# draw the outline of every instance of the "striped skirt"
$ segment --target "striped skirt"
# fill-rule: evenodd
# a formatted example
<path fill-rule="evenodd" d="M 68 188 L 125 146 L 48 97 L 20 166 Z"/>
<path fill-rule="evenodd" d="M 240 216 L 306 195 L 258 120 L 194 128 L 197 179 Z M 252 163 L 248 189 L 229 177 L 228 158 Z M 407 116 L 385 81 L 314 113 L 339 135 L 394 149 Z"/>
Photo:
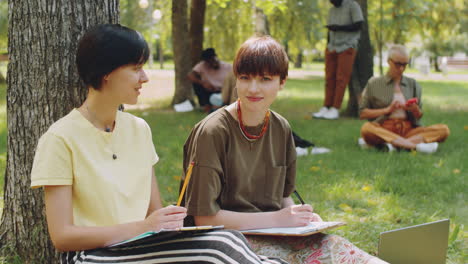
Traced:
<path fill-rule="evenodd" d="M 76 264 L 95 263 L 240 263 L 244 264 L 255 263 L 287 263 L 280 259 L 261 256 L 254 253 L 243 235 L 236 231 L 228 230 L 221 230 L 209 232 L 192 234 L 193 233 L 180 233 L 168 239 L 152 241 L 150 240 L 141 240 L 141 244 L 133 242 L 129 245 L 74 252 L 66 252 L 61 254 L 61 264 L 67 264 L 72 263 Z"/>

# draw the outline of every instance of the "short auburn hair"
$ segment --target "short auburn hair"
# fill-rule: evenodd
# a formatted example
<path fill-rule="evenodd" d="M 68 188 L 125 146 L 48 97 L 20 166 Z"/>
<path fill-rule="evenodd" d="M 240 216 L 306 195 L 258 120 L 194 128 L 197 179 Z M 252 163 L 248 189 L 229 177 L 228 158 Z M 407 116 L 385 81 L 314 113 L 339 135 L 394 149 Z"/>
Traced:
<path fill-rule="evenodd" d="M 263 36 L 259 37 L 254 37 L 250 38 L 242 44 L 237 53 L 234 62 L 233 69 L 235 76 L 244 75 L 261 76 L 266 74 L 275 76 L 279 75 L 281 81 L 286 79 L 288 72 L 288 66 L 289 62 L 287 54 L 282 46 L 276 40 L 269 36 Z"/>

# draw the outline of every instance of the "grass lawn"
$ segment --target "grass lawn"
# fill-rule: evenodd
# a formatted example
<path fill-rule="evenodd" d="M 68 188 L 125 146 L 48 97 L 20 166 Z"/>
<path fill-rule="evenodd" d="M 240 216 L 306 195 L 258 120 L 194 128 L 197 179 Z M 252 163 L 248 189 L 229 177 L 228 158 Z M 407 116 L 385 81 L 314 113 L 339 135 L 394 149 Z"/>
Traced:
<path fill-rule="evenodd" d="M 447 263 L 465 263 L 467 249 L 468 233 L 464 230 L 468 217 L 468 204 L 466 198 L 468 167 L 468 149 L 467 145 L 468 133 L 468 86 L 468 82 L 419 81 L 423 88 L 423 96 L 425 115 L 423 119 L 424 124 L 445 123 L 451 128 L 451 135 L 434 155 L 426 155 L 410 152 L 385 153 L 372 150 L 361 150 L 357 145 L 360 126 L 364 122 L 356 119 L 344 118 L 336 121 L 312 120 L 309 115 L 320 108 L 323 96 L 323 78 L 303 80 L 289 80 L 272 108 L 288 119 L 294 131 L 304 138 L 313 141 L 316 145 L 331 148 L 332 153 L 299 157 L 297 167 L 297 189 L 306 202 L 311 203 L 324 220 L 334 221 L 338 220 L 348 222 L 347 226 L 328 232 L 346 237 L 361 248 L 373 254 L 377 252 L 379 232 L 447 218 L 451 219 L 451 230 Z M 169 109 L 167 99 L 161 101 L 164 105 L 142 111 L 131 111 L 135 114 L 144 118 L 152 128 L 155 146 L 161 161 L 155 166 L 164 204 L 173 204 L 177 201 L 178 185 L 182 168 L 182 146 L 193 125 L 205 116 L 201 112 L 176 113 Z M 0 103 L 0 186 L 2 186 L 6 152 L 6 128 L 5 103 L 4 98 Z M 5 87 L 0 85 L 1 97 L 5 98 Z"/>
<path fill-rule="evenodd" d="M 449 249 L 449 263 L 462 263 L 463 253 L 466 249 L 467 232 L 463 230 L 468 218 L 468 208 L 465 196 L 467 187 L 468 165 L 466 158 L 468 151 L 466 144 L 468 132 L 468 122 L 466 118 L 468 111 L 468 83 L 456 82 L 420 82 L 424 89 L 425 124 L 445 123 L 449 125 L 452 133 L 446 143 L 442 144 L 439 151 L 433 155 L 423 155 L 411 152 L 391 153 L 384 153 L 371 150 L 361 150 L 357 145 L 360 127 L 363 121 L 345 118 L 337 121 L 315 120 L 310 119 L 310 112 L 320 109 L 323 93 L 323 79 L 289 81 L 272 108 L 287 118 L 294 130 L 302 137 L 322 146 L 332 148 L 332 153 L 298 158 L 297 184 L 299 193 L 327 220 L 340 220 L 348 222 L 347 226 L 330 232 L 347 238 L 358 246 L 373 254 L 377 252 L 378 237 L 380 232 L 446 218 L 451 218 L 451 235 Z M 152 128 L 154 136 L 154 142 L 161 161 L 156 165 L 156 172 L 162 191 L 164 203 L 169 204 L 176 202 L 181 171 L 182 146 L 193 125 L 205 116 L 200 112 L 182 113 L 175 113 L 169 109 L 157 108 L 135 113 L 146 119 Z"/>

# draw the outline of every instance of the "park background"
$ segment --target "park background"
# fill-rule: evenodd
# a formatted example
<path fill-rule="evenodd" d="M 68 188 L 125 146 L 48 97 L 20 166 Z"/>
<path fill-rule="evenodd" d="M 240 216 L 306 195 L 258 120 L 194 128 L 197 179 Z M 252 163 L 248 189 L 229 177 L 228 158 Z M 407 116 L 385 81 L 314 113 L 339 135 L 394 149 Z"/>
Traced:
<path fill-rule="evenodd" d="M 329 232 L 344 236 L 361 248 L 373 254 L 377 253 L 379 232 L 447 218 L 451 220 L 447 263 L 466 263 L 467 233 L 464 228 L 468 218 L 468 209 L 466 198 L 468 167 L 467 155 L 468 123 L 468 70 L 465 66 L 468 49 L 468 7 L 464 0 L 432 1 L 408 1 L 359 0 L 367 9 L 367 32 L 370 45 L 360 51 L 372 56 L 365 62 L 375 76 L 386 72 L 385 51 L 390 43 L 405 44 L 411 52 L 412 62 L 406 73 L 419 81 L 423 88 L 424 124 L 446 123 L 453 132 L 437 153 L 428 156 L 413 152 L 387 153 L 360 149 L 356 144 L 362 122 L 351 115 L 336 121 L 316 120 L 310 119 L 310 113 L 320 109 L 323 98 L 323 54 L 326 43 L 325 23 L 330 1 L 308 0 L 259 0 L 255 1 L 197 0 L 125 0 L 115 1 L 120 6 L 113 20 L 141 31 L 151 46 L 153 59 L 146 66 L 151 81 L 143 87 L 141 98 L 136 106 L 127 106 L 127 110 L 145 119 L 153 130 L 155 147 L 161 159 L 156 170 L 164 204 L 176 202 L 181 171 L 182 146 L 193 125 L 204 117 L 203 112 L 177 113 L 172 110 L 172 105 L 186 99 L 193 100 L 193 95 L 180 74 L 180 56 L 193 58 L 182 69 L 190 69 L 202 48 L 215 47 L 221 60 L 231 62 L 238 47 L 246 39 L 256 33 L 268 33 L 280 41 L 286 48 L 291 59 L 290 78 L 272 108 L 286 117 L 299 135 L 317 144 L 331 149 L 332 153 L 298 157 L 297 189 L 324 219 L 346 221 L 349 225 Z M 7 167 L 7 152 L 11 156 L 20 155 L 27 168 L 31 163 L 37 139 L 7 124 L 7 116 L 23 114 L 25 110 L 7 106 L 18 93 L 22 82 L 13 80 L 6 82 L 8 59 L 8 14 L 19 14 L 11 8 L 25 8 L 10 1 L 0 0 L 0 214 L 8 198 L 11 211 L 3 214 L 0 232 L 0 263 L 54 263 L 47 253 L 35 254 L 51 244 L 32 242 L 47 239 L 44 229 L 34 229 L 34 221 L 41 222 L 41 200 L 30 194 L 18 195 L 28 184 L 28 169 L 15 172 L 15 160 Z M 174 27 L 185 24 L 191 42 L 180 47 L 185 37 L 175 36 Z M 40 209 L 38 213 L 9 215 L 28 203 Z M 26 154 L 15 148 L 12 143 L 22 140 L 30 147 Z M 42 132 L 61 114 L 53 113 L 50 119 L 42 123 Z M 23 1 L 32 5 L 47 5 L 39 1 Z M 11 196 L 7 197 L 7 186 L 15 188 Z M 349 107 L 347 100 L 341 110 L 346 113 Z M 92 1 L 80 1 L 93 5 Z"/>

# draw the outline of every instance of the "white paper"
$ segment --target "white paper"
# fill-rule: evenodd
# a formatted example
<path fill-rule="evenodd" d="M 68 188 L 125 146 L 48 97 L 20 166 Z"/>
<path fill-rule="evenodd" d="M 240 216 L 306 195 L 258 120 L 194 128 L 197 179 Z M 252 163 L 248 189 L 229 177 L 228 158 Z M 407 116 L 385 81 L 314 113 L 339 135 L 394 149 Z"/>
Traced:
<path fill-rule="evenodd" d="M 310 222 L 307 226 L 299 227 L 293 227 L 273 228 L 253 229 L 247 230 L 243 230 L 240 232 L 247 233 L 255 233 L 274 234 L 297 235 L 324 230 L 332 227 L 336 227 L 341 226 L 345 224 L 344 222 Z"/>

